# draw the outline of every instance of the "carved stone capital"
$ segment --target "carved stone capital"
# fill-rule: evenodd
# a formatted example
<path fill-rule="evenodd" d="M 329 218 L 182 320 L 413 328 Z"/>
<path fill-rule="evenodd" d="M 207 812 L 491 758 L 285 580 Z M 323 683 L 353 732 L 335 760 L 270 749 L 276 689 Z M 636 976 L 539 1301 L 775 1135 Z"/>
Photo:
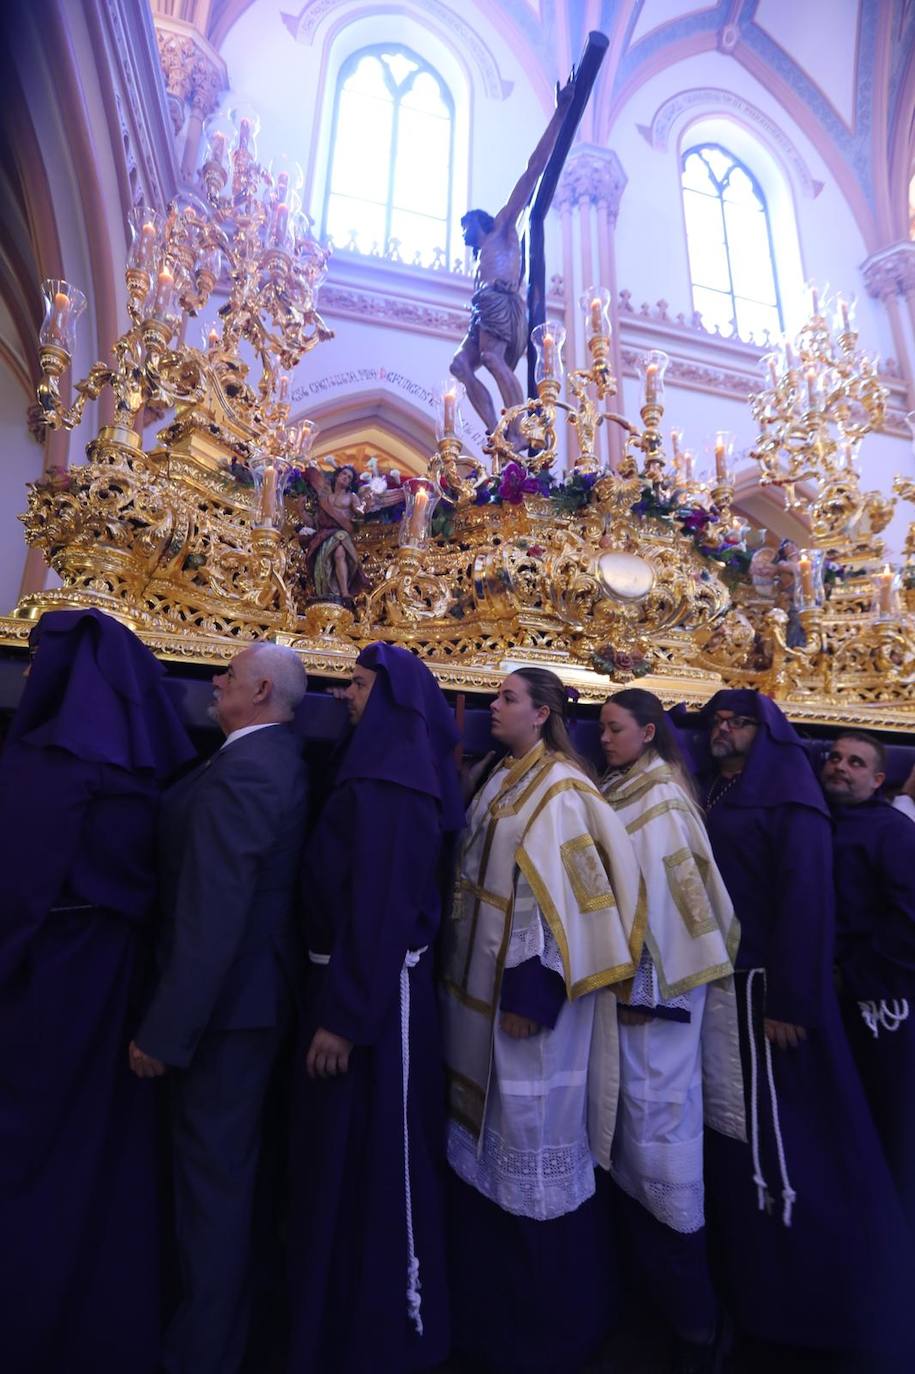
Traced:
<path fill-rule="evenodd" d="M 205 119 L 217 109 L 225 84 L 221 73 L 209 63 L 199 58 L 194 66 L 190 101 L 192 109 L 199 115 L 201 119 Z"/>
<path fill-rule="evenodd" d="M 615 224 L 622 195 L 628 180 L 616 152 L 582 144 L 578 149 L 573 149 L 561 176 L 554 199 L 555 208 L 575 207 L 585 204 L 595 204 L 606 209 L 611 222 Z"/>
<path fill-rule="evenodd" d="M 868 292 L 873 297 L 885 300 L 895 295 L 907 296 L 915 291 L 915 241 L 901 241 L 872 255 L 860 266 Z"/>
<path fill-rule="evenodd" d="M 178 101 L 183 111 L 192 110 L 203 120 L 217 108 L 221 94 L 228 86 L 224 64 L 206 41 L 188 25 L 179 26 L 177 21 L 166 22 L 159 15 L 156 20 L 156 33 L 161 66 L 167 94 L 171 101 Z M 172 123 L 177 123 L 175 111 L 172 107 Z"/>
<path fill-rule="evenodd" d="M 191 90 L 196 47 L 193 38 L 176 34 L 157 26 L 156 33 L 161 65 L 167 94 L 174 97 L 183 103 L 187 101 Z"/>

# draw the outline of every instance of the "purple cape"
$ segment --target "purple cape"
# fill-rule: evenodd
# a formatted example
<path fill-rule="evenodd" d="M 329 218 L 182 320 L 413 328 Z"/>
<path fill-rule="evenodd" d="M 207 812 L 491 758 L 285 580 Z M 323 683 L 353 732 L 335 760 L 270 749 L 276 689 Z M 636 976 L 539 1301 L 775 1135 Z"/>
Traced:
<path fill-rule="evenodd" d="M 441 861 L 457 795 L 452 750 L 456 733 L 446 704 L 428 669 L 411 654 L 389 646 L 371 646 L 362 660 L 379 674 L 341 761 L 332 790 L 305 851 L 304 888 L 309 950 L 331 956 L 309 970 L 292 1138 L 293 1201 L 290 1231 L 290 1309 L 292 1316 L 289 1374 L 367 1374 L 371 1371 L 431 1369 L 447 1355 L 449 1338 L 443 1227 L 444 1097 L 439 1031 L 430 949 L 409 972 L 409 1170 L 412 1224 L 421 1290 L 422 1335 L 408 1318 L 401 972 L 408 952 L 433 944 L 440 921 Z M 305 1054 L 318 1025 L 353 1041 L 348 1072 L 343 1078 L 311 1081 L 304 1076 Z"/>
<path fill-rule="evenodd" d="M 19 1373 L 146 1374 L 157 1364 L 159 1330 L 155 1084 L 138 1081 L 128 1070 L 127 1048 L 138 1010 L 155 888 L 156 779 L 193 753 L 165 694 L 162 669 L 127 628 L 95 612 L 46 615 L 33 634 L 40 644 L 0 765 L 0 854 L 5 886 L 0 935 L 0 1042 L 8 1048 L 0 1067 L 0 1276 L 4 1362 Z"/>

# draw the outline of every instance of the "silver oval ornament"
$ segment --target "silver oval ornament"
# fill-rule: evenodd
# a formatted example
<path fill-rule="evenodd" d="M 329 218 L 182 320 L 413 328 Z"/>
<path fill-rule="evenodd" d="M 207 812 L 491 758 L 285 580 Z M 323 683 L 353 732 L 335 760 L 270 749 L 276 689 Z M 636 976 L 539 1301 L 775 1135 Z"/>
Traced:
<path fill-rule="evenodd" d="M 625 602 L 642 601 L 651 591 L 655 581 L 655 572 L 651 563 L 639 555 L 619 550 L 610 550 L 599 556 L 597 567 L 598 577 L 608 594 L 615 599 Z"/>

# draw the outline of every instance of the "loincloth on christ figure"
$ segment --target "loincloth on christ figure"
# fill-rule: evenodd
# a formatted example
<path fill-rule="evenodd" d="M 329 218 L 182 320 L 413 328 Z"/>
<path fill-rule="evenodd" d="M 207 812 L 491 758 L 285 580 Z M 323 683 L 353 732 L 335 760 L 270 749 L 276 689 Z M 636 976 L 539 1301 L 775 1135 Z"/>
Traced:
<path fill-rule="evenodd" d="M 504 280 L 497 280 L 491 283 L 485 283 L 476 290 L 471 298 L 471 314 L 467 337 L 478 344 L 481 330 L 500 340 L 504 345 L 506 363 L 514 369 L 527 346 L 527 323 L 525 306 L 518 287 Z"/>

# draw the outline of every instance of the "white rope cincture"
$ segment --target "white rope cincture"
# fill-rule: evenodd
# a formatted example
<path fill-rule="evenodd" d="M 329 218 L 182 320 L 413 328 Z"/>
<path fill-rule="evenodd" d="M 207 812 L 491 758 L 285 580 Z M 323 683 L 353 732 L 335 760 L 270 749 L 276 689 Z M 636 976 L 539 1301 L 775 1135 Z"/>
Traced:
<path fill-rule="evenodd" d="M 889 1002 L 883 999 L 878 1003 L 874 1001 L 859 1001 L 858 1006 L 865 1023 L 875 1038 L 879 1038 L 879 1033 L 881 1028 L 890 1033 L 894 1033 L 909 1017 L 909 1005 L 907 999 L 893 1000 Z"/>
<path fill-rule="evenodd" d="M 753 1168 L 753 1181 L 757 1188 L 759 1211 L 765 1210 L 768 1191 L 761 1165 L 759 1141 L 758 1067 L 752 1009 L 752 986 L 755 975 L 763 970 L 754 969 L 749 971 L 746 988 L 746 1007 L 750 1062 L 751 1145 Z"/>
<path fill-rule="evenodd" d="M 408 1108 L 410 999 L 409 970 L 417 965 L 429 946 L 413 951 L 407 951 L 400 975 L 400 1004 L 401 1016 L 403 1127 L 406 1230 L 407 1238 L 407 1306 L 408 1316 L 419 1336 L 423 1336 L 423 1324 L 421 1314 L 421 1283 L 419 1275 L 420 1267 L 415 1249 L 409 1155 Z"/>
<path fill-rule="evenodd" d="M 407 1308 L 408 1316 L 419 1336 L 423 1335 L 423 1324 L 421 1316 L 421 1284 L 419 1275 L 420 1267 L 415 1248 L 409 1157 L 408 1111 L 410 999 L 409 970 L 417 965 L 428 946 L 412 951 L 407 951 L 400 973 L 400 992 L 402 1071 L 402 1116 L 404 1151 L 405 1209 L 407 1244 Z M 332 956 L 308 950 L 308 959 L 313 964 L 327 966 Z"/>
<path fill-rule="evenodd" d="M 789 1181 L 783 1140 L 781 1132 L 777 1096 L 775 1086 L 772 1059 L 772 1050 L 770 1040 L 766 1036 L 764 1040 L 768 1082 L 769 1086 L 774 1132 L 782 1186 L 782 1197 L 783 1203 L 782 1222 L 785 1227 L 791 1227 L 793 1206 L 797 1195 Z"/>
<path fill-rule="evenodd" d="M 754 1182 L 757 1186 L 760 1210 L 764 1210 L 767 1187 L 761 1169 L 759 1154 L 759 1130 L 757 1094 L 758 1080 L 757 1057 L 754 1029 L 752 1018 L 752 982 L 757 973 L 762 975 L 765 997 L 766 983 L 765 969 L 750 970 L 747 982 L 747 1011 L 751 1066 L 751 1129 L 754 1171 Z M 782 1224 L 786 1227 L 791 1227 L 793 1207 L 797 1195 L 789 1180 L 774 1077 L 771 1043 L 763 1030 L 763 1040 L 767 1079 L 772 1113 L 773 1130 L 782 1186 Z"/>

